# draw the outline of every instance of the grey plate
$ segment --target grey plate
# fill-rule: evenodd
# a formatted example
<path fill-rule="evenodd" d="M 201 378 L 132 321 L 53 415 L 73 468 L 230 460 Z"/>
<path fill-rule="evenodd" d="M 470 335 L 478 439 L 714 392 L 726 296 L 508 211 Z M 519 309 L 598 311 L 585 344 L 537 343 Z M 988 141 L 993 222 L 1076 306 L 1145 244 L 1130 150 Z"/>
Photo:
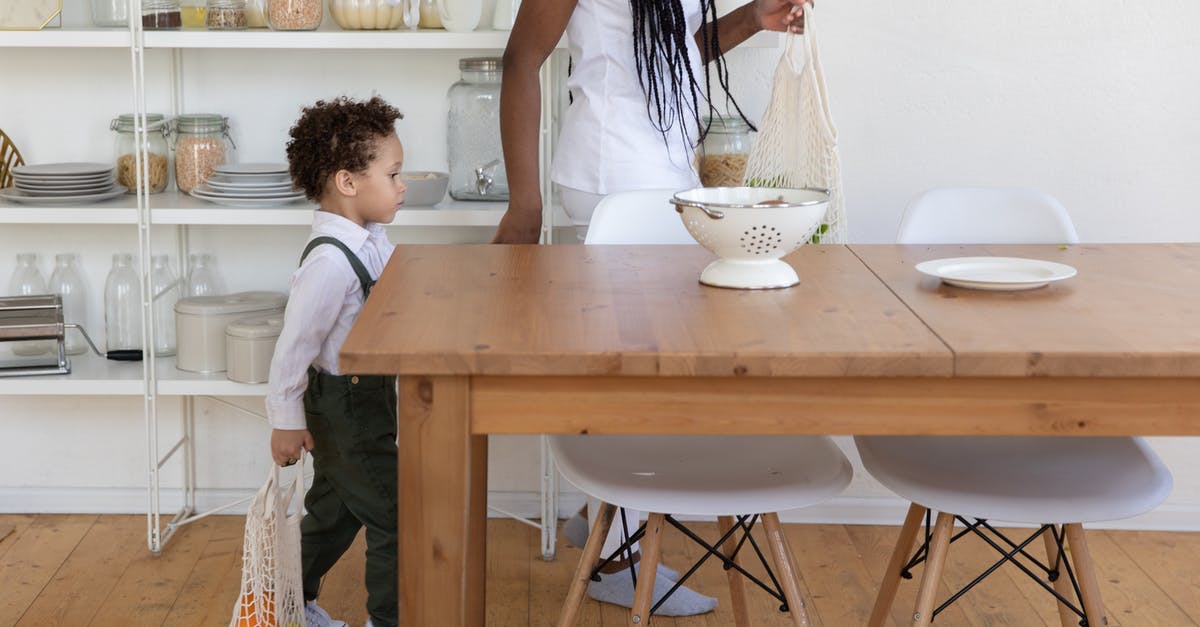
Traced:
<path fill-rule="evenodd" d="M 71 176 L 78 177 L 113 172 L 115 167 L 109 163 L 81 162 L 64 162 L 60 163 L 26 164 L 13 169 L 14 175 L 49 176 Z"/>
<path fill-rule="evenodd" d="M 126 193 L 124 186 L 117 185 L 107 191 L 98 193 L 85 194 L 73 196 L 51 196 L 31 195 L 13 187 L 0 189 L 0 198 L 10 201 L 24 204 L 48 206 L 53 205 L 84 204 L 93 203 L 117 197 Z"/>

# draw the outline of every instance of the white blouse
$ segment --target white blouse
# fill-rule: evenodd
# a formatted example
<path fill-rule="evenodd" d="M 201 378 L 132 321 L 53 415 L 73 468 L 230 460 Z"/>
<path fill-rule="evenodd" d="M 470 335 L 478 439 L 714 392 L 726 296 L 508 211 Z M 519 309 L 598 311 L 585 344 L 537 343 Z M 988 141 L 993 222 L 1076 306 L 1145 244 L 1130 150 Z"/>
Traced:
<path fill-rule="evenodd" d="M 693 149 L 698 133 L 690 111 L 676 112 L 676 119 L 687 126 L 686 142 L 676 127 L 667 132 L 666 139 L 653 125 L 647 110 L 647 99 L 637 74 L 633 49 L 633 21 L 629 0 L 579 0 L 566 28 L 574 68 L 567 84 L 574 100 L 566 112 L 553 164 L 552 181 L 582 191 L 599 194 L 638 189 L 675 187 L 681 189 L 699 185 L 693 165 Z M 693 73 L 703 90 L 703 65 L 693 35 L 700 28 L 700 0 L 677 0 L 682 2 L 689 33 L 686 40 Z"/>
<path fill-rule="evenodd" d="M 289 298 L 284 315 L 284 322 L 271 363 L 266 404 L 268 420 L 273 429 L 306 429 L 303 398 L 307 385 L 307 370 L 310 365 L 323 372 L 338 375 L 338 353 L 362 307 L 363 295 L 359 280 L 342 251 L 332 244 L 315 247 L 291 277 Z M 394 249 L 382 225 L 369 222 L 365 228 L 342 216 L 318 210 L 315 214 L 309 241 L 319 236 L 331 236 L 341 241 L 358 256 L 372 278 L 377 280 Z"/>

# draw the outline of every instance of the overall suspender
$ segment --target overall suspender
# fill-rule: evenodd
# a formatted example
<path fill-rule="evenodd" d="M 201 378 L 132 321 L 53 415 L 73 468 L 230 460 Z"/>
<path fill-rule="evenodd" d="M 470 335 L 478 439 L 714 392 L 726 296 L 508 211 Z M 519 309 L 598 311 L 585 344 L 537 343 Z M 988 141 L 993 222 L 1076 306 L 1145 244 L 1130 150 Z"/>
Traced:
<path fill-rule="evenodd" d="M 364 302 L 377 281 L 371 279 L 367 270 L 358 257 L 342 242 L 335 238 L 327 236 L 319 236 L 310 241 L 301 255 L 300 262 L 302 264 L 311 251 L 321 244 L 330 244 L 335 246 L 343 252 L 362 285 Z"/>

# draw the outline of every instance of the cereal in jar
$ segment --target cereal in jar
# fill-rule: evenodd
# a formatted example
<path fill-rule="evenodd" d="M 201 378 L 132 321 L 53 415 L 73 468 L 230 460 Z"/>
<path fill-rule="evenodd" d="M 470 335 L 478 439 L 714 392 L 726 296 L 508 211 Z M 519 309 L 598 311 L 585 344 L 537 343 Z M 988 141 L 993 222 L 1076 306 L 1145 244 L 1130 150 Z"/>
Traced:
<path fill-rule="evenodd" d="M 234 146 L 230 137 L 227 118 L 214 114 L 184 114 L 176 118 L 175 163 L 176 182 L 180 192 L 190 192 L 198 185 L 208 180 L 216 166 L 232 162 Z"/>

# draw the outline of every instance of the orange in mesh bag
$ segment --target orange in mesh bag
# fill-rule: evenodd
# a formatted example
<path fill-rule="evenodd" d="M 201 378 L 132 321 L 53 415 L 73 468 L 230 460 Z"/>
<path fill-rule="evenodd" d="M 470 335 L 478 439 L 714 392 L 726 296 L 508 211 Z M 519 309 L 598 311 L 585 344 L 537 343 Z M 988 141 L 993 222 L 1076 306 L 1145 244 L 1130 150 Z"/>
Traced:
<path fill-rule="evenodd" d="M 281 489 L 278 466 L 273 463 L 267 480 L 251 501 L 247 515 L 244 535 L 241 592 L 233 610 L 229 627 L 305 627 L 300 538 L 300 522 L 303 515 L 302 497 L 297 497 L 298 488 L 303 482 L 304 453 L 302 453 L 294 481 L 285 489 Z M 288 508 L 296 500 L 295 512 L 289 515 Z"/>
<path fill-rule="evenodd" d="M 841 243 L 845 241 L 846 224 L 839 153 L 837 146 L 837 133 L 829 108 L 827 90 L 817 48 L 813 5 L 809 2 L 805 7 L 805 35 L 788 35 L 785 50 L 775 72 L 770 101 L 758 129 L 758 135 L 746 167 L 744 185 L 755 187 L 820 188 L 831 192 L 825 218 L 812 237 L 811 243 Z"/>

